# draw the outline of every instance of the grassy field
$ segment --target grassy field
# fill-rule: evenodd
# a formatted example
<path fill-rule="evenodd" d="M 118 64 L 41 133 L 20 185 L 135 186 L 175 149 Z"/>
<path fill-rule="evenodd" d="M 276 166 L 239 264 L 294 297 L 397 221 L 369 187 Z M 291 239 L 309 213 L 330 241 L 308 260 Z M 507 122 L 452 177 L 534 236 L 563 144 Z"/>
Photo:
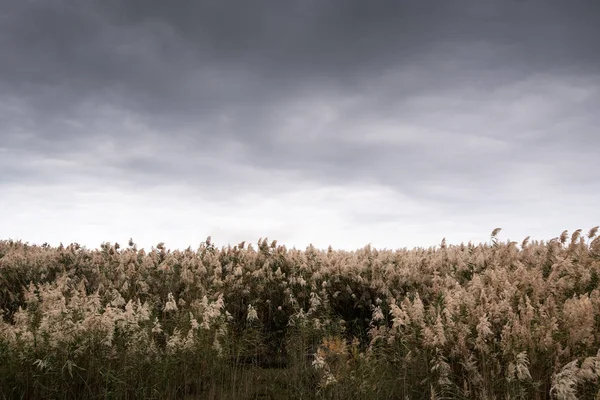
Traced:
<path fill-rule="evenodd" d="M 37 246 L 10 240 L 0 240 L 0 399 L 78 398 L 111 399 L 467 399 L 600 399 L 600 240 L 597 227 L 584 234 L 579 230 L 548 241 L 498 242 L 496 229 L 488 243 L 448 245 L 408 250 L 378 250 L 369 246 L 352 252 L 314 249 L 290 250 L 264 239 L 253 245 L 218 248 L 208 240 L 196 249 L 168 251 L 162 243 L 146 253 L 131 242 L 126 246 L 107 243 L 91 251 L 74 244 L 65 247 Z"/>

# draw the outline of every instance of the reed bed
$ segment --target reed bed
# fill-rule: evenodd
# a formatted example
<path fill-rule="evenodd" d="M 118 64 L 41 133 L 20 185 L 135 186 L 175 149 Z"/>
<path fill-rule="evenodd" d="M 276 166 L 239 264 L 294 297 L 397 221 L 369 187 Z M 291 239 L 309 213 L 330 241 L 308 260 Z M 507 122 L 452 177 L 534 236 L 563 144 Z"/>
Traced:
<path fill-rule="evenodd" d="M 392 250 L 367 247 L 353 251 L 319 250 L 311 246 L 304 250 L 290 249 L 262 239 L 255 245 L 216 247 L 209 238 L 196 249 L 168 251 L 162 242 L 147 252 L 130 242 L 125 248 L 116 243 L 105 243 L 98 249 L 89 250 L 74 243 L 67 246 L 31 245 L 20 241 L 0 240 L 0 397 L 6 399 L 128 399 L 139 398 L 174 399 L 261 399 L 600 399 L 600 240 L 597 226 L 584 235 L 581 230 L 546 241 L 500 242 L 496 228 L 488 243 L 449 245 L 444 241 L 436 247 Z"/>

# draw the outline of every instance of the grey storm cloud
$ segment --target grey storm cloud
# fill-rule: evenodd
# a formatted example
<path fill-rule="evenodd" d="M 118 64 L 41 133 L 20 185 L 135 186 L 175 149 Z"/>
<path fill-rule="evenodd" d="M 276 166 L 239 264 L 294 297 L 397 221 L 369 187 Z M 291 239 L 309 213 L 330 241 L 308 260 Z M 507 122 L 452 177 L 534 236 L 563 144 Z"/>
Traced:
<path fill-rule="evenodd" d="M 43 1 L 3 1 L 0 22 L 0 146 L 2 154 L 0 183 L 118 178 L 141 186 L 168 181 L 210 188 L 222 197 L 235 187 L 262 191 L 269 187 L 292 187 L 294 178 L 310 180 L 326 185 L 365 182 L 383 185 L 410 196 L 473 209 L 494 201 L 516 202 L 527 195 L 528 185 L 536 182 L 549 190 L 582 190 L 600 180 L 596 149 L 600 149 L 598 108 L 600 100 L 600 3 L 593 1 L 548 2 L 527 0 L 517 1 L 386 2 L 380 1 L 198 1 L 172 2 L 149 0 L 51 0 Z"/>

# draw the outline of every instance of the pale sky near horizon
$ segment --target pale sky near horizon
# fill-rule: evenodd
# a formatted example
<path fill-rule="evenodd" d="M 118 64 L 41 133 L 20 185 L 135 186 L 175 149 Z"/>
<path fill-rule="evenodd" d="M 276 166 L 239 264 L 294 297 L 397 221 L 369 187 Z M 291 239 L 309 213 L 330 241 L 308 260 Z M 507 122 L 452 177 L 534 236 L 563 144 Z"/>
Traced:
<path fill-rule="evenodd" d="M 79 243 L 93 249 L 106 241 L 126 244 L 129 238 L 146 249 L 162 241 L 170 248 L 196 247 L 210 235 L 217 246 L 268 238 L 286 246 L 355 249 L 370 243 L 377 248 L 429 247 L 445 239 L 452 244 L 487 241 L 493 228 L 502 227 L 499 240 L 548 239 L 579 228 L 586 232 L 600 222 L 600 2 L 594 0 L 559 2 L 532 0 L 383 1 L 333 0 L 276 1 L 40 0 L 0 0 L 0 239 L 18 239 L 32 243 Z"/>

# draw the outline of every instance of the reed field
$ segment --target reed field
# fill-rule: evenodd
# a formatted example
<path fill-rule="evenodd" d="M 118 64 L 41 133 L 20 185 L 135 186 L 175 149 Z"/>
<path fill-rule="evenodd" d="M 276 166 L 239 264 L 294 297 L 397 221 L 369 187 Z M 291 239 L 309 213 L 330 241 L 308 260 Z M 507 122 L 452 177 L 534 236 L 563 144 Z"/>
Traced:
<path fill-rule="evenodd" d="M 546 241 L 500 242 L 496 228 L 487 243 L 454 245 L 443 243 L 431 248 L 383 250 L 368 246 L 354 251 L 319 250 L 311 246 L 303 250 L 290 249 L 262 239 L 256 244 L 217 248 L 209 239 L 195 249 L 169 251 L 162 242 L 146 253 L 131 241 L 125 245 L 106 243 L 92 250 L 73 244 L 58 247 L 32 245 L 15 240 L 0 240 L 0 399 L 10 399 L 499 399 L 600 399 L 600 239 L 597 226 L 586 233 L 580 230 Z"/>

